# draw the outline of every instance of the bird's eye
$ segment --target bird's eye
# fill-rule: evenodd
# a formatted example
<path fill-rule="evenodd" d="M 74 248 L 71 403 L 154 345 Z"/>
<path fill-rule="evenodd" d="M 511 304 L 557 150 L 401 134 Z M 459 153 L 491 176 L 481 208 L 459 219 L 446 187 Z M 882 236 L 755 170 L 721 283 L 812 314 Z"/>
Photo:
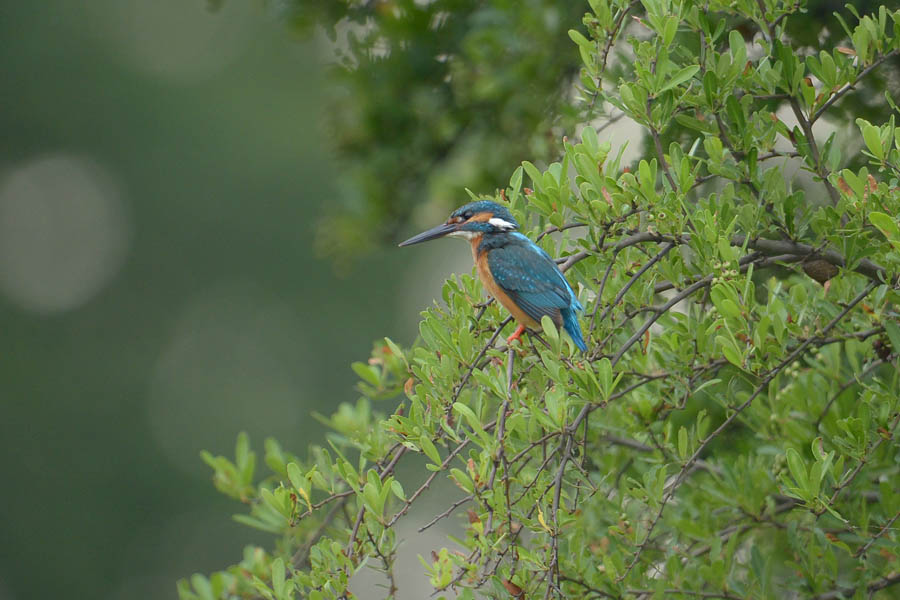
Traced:
<path fill-rule="evenodd" d="M 468 211 L 463 214 L 463 218 L 466 220 L 470 219 L 473 215 L 471 211 Z"/>

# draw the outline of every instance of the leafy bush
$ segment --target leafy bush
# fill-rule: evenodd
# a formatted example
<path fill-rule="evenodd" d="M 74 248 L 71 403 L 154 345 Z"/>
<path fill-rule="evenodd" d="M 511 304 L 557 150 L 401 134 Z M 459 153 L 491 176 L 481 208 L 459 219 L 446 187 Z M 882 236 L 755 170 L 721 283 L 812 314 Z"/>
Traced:
<path fill-rule="evenodd" d="M 337 63 L 331 71 L 330 101 L 324 124 L 347 179 L 353 182 L 342 199 L 327 208 L 316 239 L 320 249 L 339 262 L 348 262 L 378 243 L 395 239 L 424 197 L 447 210 L 456 201 L 462 185 L 476 189 L 496 186 L 497 173 L 505 173 L 524 159 L 545 160 L 559 151 L 555 140 L 575 125 L 581 112 L 570 103 L 570 93 L 578 75 L 579 63 L 565 30 L 585 12 L 582 3 L 551 0 L 466 0 L 363 2 L 352 0 L 280 0 L 283 16 L 301 32 L 319 23 L 334 42 Z"/>
<path fill-rule="evenodd" d="M 365 564 L 384 569 L 389 597 L 404 582 L 393 572 L 397 543 L 394 526 L 437 478 L 450 479 L 460 490 L 423 528 L 447 518 L 465 523 L 465 536 L 423 560 L 436 591 L 462 598 L 808 598 L 893 597 L 900 579 L 900 460 L 897 431 L 900 414 L 898 279 L 900 261 L 900 135 L 890 94 L 864 87 L 871 74 L 895 64 L 900 53 L 900 12 L 880 8 L 871 15 L 843 14 L 843 44 L 823 51 L 800 45 L 785 32 L 800 6 L 791 1 L 593 0 L 582 29 L 568 32 L 582 56 L 581 91 L 588 106 L 605 106 L 640 125 L 648 138 L 649 155 L 628 169 L 620 163 L 624 144 L 603 141 L 589 125 L 561 145 L 561 158 L 543 171 L 526 161 L 492 198 L 507 202 L 529 235 L 557 257 L 587 308 L 582 320 L 590 351 L 581 355 L 549 322 L 522 347 L 507 348 L 498 340 L 511 321 L 494 303 L 483 304 L 480 284 L 470 275 L 449 278 L 442 301 L 422 314 L 420 342 L 406 350 L 385 338 L 367 362 L 354 364 L 363 398 L 330 416 L 331 441 L 299 458 L 267 439 L 264 460 L 271 473 L 258 480 L 255 454 L 241 435 L 234 460 L 206 455 L 219 489 L 250 507 L 238 520 L 278 535 L 275 549 L 248 548 L 242 562 L 219 573 L 178 583 L 181 598 L 349 598 L 348 581 Z M 879 121 L 841 121 L 843 99 L 864 92 L 885 97 Z M 397 466 L 421 456 L 427 462 L 416 481 L 400 485 Z"/>

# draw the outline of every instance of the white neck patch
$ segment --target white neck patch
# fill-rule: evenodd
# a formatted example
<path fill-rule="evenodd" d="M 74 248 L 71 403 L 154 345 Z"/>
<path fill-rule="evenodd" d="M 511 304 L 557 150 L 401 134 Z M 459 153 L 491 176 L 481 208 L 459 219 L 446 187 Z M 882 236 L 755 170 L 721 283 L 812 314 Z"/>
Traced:
<path fill-rule="evenodd" d="M 480 234 L 476 232 L 464 230 L 459 230 L 446 234 L 450 237 L 456 237 L 465 239 L 470 240 Z"/>
<path fill-rule="evenodd" d="M 508 231 L 516 229 L 515 225 L 503 219 L 497 217 L 493 217 L 487 222 L 490 224 L 504 231 Z"/>

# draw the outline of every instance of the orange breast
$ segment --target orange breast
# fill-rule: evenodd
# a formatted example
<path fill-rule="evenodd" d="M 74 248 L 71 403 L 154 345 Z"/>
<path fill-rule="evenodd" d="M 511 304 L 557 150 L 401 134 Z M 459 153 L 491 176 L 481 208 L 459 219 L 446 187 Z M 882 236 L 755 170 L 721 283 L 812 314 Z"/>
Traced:
<path fill-rule="evenodd" d="M 540 329 L 539 324 L 516 305 L 507 293 L 497 284 L 492 275 L 488 266 L 487 255 L 487 251 L 479 252 L 478 247 L 481 241 L 481 236 L 472 239 L 471 242 L 473 257 L 479 277 L 484 286 L 491 295 L 502 305 L 509 311 L 517 322 L 528 327 L 533 328 Z"/>

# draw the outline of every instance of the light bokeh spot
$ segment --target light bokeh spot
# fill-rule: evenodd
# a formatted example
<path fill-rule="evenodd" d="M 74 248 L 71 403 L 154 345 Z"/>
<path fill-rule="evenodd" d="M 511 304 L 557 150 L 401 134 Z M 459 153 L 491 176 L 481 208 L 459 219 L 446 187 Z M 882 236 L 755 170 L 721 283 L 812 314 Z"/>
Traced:
<path fill-rule="evenodd" d="M 274 295 L 250 283 L 228 282 L 214 287 L 192 299 L 176 319 L 173 332 L 157 363 L 150 390 L 149 419 L 154 438 L 174 464 L 188 473 L 206 478 L 210 470 L 197 456 L 202 449 L 232 457 L 237 432 L 247 429 L 257 451 L 261 448 L 262 437 L 270 435 L 288 441 L 297 433 L 301 419 L 306 415 L 304 385 L 307 381 L 306 344 L 303 328 L 291 308 Z"/>
<path fill-rule="evenodd" d="M 37 159 L 6 173 L 0 184 L 0 291 L 11 300 L 27 310 L 39 313 L 58 313 L 79 307 L 95 295 L 112 279 L 123 263 L 130 237 L 130 228 L 120 195 L 109 173 L 92 161 L 72 156 L 57 156 Z"/>

